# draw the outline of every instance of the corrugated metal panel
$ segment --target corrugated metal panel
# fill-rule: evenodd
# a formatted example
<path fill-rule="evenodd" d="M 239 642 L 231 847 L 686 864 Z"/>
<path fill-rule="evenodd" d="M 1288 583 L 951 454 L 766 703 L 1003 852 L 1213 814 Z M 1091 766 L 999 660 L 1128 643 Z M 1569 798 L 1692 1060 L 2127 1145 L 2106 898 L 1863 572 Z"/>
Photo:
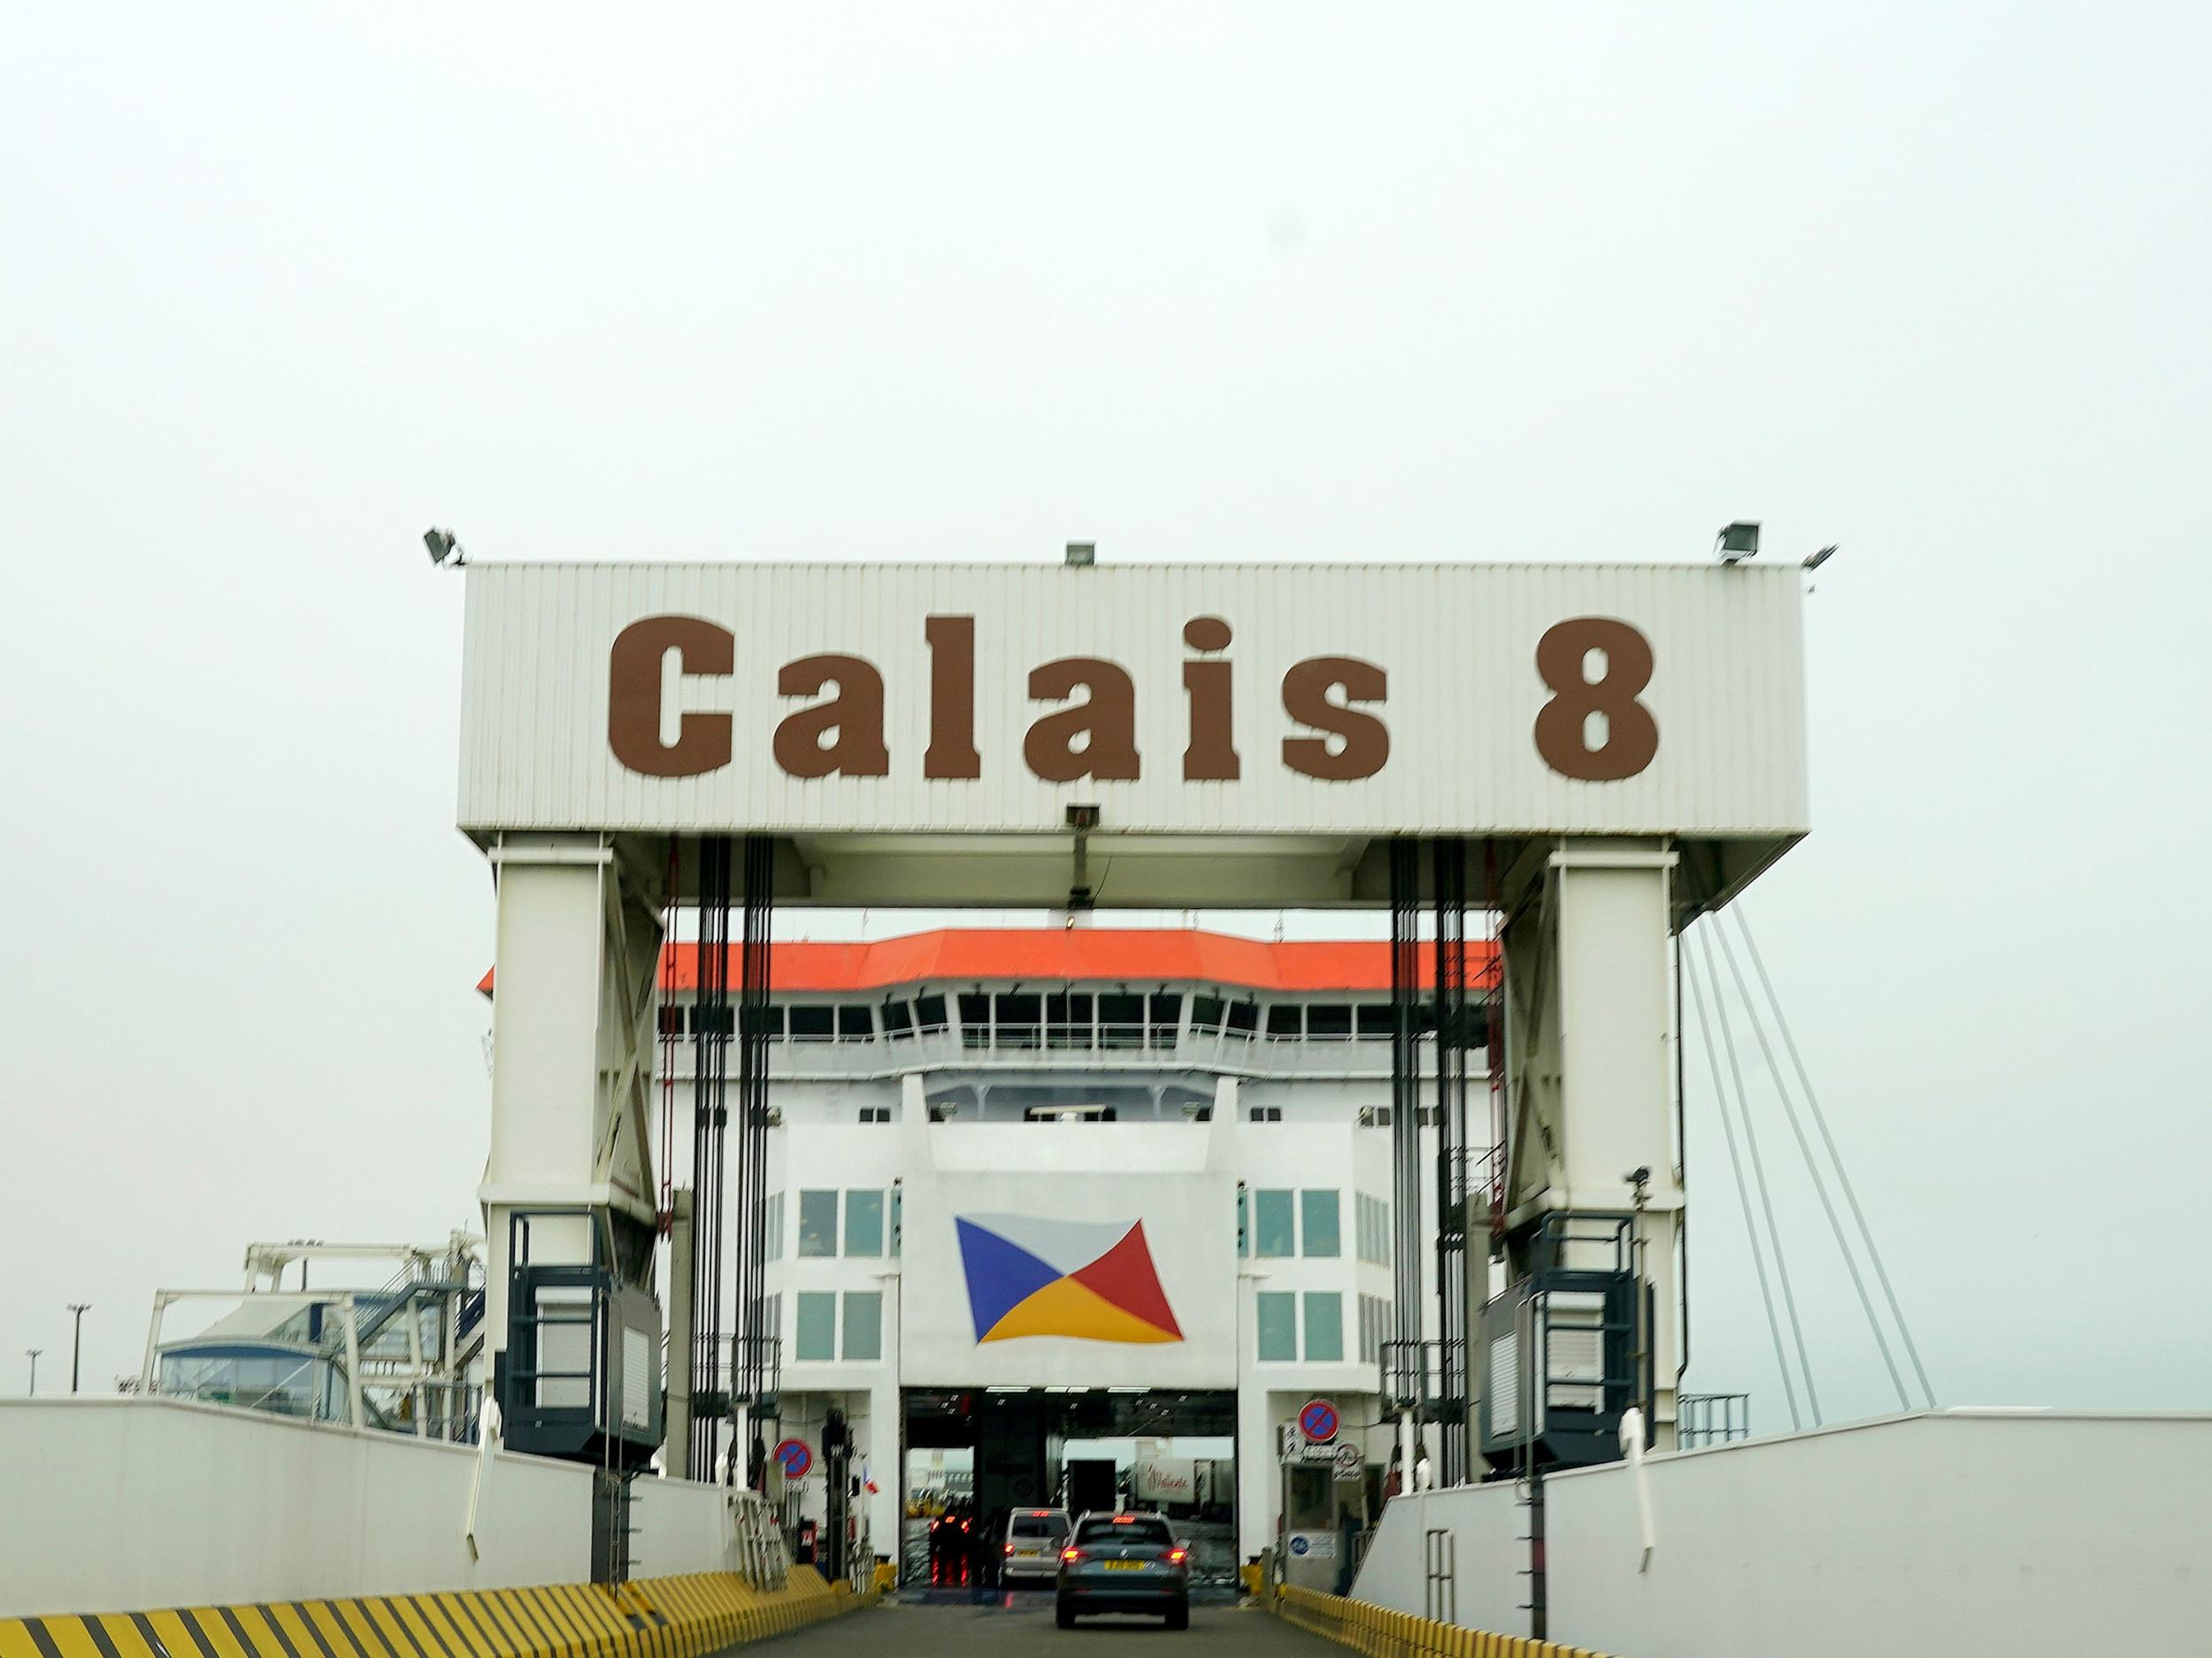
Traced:
<path fill-rule="evenodd" d="M 463 827 L 976 833 L 1055 831 L 1071 802 L 1097 802 L 1111 831 L 1144 833 L 1655 833 L 1790 837 L 1807 827 L 1800 579 L 1794 568 L 1578 564 L 1098 566 L 488 564 L 469 569 L 460 814 Z M 1641 775 L 1614 782 L 1582 782 L 1554 772 L 1535 750 L 1532 722 L 1549 695 L 1533 664 L 1537 641 L 1555 622 L 1584 615 L 1622 618 L 1651 641 L 1656 667 L 1643 700 L 1661 729 L 1657 755 Z M 617 633 L 640 617 L 672 613 L 707 618 L 737 636 L 735 674 L 684 680 L 684 707 L 734 715 L 736 755 L 727 767 L 695 778 L 649 778 L 622 766 L 607 743 L 609 651 Z M 1033 719 L 1059 706 L 1026 696 L 1027 673 L 1043 661 L 1071 656 L 1107 657 L 1133 679 L 1141 776 L 1133 782 L 1041 782 L 1024 764 L 1021 741 Z M 779 720 L 808 701 L 776 695 L 780 666 L 816 652 L 860 656 L 885 679 L 888 777 L 796 779 L 775 764 L 769 743 Z M 1284 672 L 1308 656 L 1357 656 L 1387 670 L 1390 760 L 1361 782 L 1317 781 L 1282 764 Z M 1184 782 L 1186 621 L 1215 615 L 1232 625 L 1237 782 Z M 977 780 L 926 780 L 930 664 L 922 626 L 933 613 L 975 618 Z"/>

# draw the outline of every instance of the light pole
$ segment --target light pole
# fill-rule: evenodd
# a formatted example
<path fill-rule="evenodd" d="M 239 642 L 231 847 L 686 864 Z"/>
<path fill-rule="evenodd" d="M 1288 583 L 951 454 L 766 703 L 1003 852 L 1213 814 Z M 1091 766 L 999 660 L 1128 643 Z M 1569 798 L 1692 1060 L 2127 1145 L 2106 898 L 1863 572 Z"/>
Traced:
<path fill-rule="evenodd" d="M 29 1379 L 28 1396 L 35 1396 L 35 1392 L 36 1361 L 43 1350 L 39 1348 L 26 1349 L 27 1355 L 29 1361 Z"/>
<path fill-rule="evenodd" d="M 67 1303 L 67 1307 L 73 1316 L 71 1393 L 75 1394 L 79 1390 L 79 1383 L 82 1317 L 89 1307 L 89 1303 Z"/>

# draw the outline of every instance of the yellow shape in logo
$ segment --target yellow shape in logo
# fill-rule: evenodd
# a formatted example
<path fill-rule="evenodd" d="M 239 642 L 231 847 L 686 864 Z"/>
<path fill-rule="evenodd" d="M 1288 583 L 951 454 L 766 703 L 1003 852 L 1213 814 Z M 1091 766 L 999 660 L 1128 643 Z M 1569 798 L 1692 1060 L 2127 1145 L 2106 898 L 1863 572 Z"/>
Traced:
<path fill-rule="evenodd" d="M 1011 1308 L 979 1339 L 988 1341 L 1041 1336 L 1058 1337 L 1128 1344 L 1175 1342 L 1180 1338 L 1111 1303 L 1072 1278 L 1062 1278 L 1040 1288 Z"/>

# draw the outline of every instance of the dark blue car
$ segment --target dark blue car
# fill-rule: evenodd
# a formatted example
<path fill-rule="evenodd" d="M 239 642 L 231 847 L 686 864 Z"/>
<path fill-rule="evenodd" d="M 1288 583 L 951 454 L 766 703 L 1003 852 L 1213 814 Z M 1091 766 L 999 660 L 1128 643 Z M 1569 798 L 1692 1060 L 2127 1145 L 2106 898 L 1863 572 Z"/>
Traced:
<path fill-rule="evenodd" d="M 1175 1539 L 1167 1521 L 1158 1515 L 1140 1513 L 1085 1514 L 1062 1554 L 1057 1580 L 1056 1621 L 1060 1629 L 1072 1628 L 1077 1616 L 1095 1612 L 1163 1615 L 1169 1629 L 1188 1628 L 1188 1548 Z"/>

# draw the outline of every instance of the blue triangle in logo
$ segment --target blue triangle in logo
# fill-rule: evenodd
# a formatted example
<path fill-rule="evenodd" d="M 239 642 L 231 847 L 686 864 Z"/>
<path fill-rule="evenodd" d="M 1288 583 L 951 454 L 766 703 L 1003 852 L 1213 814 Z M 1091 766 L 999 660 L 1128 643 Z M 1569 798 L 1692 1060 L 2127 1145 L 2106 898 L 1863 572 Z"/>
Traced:
<path fill-rule="evenodd" d="M 1009 1310 L 1041 1288 L 1064 1276 L 1046 1262 L 996 1233 L 956 1216 L 956 1226 L 966 1279 L 975 1339 L 979 1342 Z"/>

